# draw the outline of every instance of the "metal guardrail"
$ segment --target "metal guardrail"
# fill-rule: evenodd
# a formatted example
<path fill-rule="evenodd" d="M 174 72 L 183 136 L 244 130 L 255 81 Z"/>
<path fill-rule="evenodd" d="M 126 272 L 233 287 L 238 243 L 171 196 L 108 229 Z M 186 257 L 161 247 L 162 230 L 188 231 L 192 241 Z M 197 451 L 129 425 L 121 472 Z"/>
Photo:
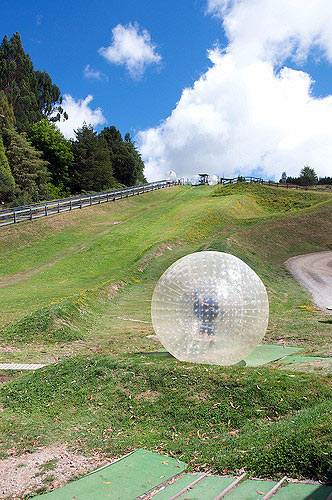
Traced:
<path fill-rule="evenodd" d="M 239 182 L 258 183 L 262 183 L 264 182 L 262 178 L 255 177 L 251 176 L 241 176 L 239 177 L 229 178 L 221 177 L 219 181 L 220 184 L 230 184 Z"/>
<path fill-rule="evenodd" d="M 142 194 L 151 191 L 167 187 L 176 184 L 176 182 L 164 180 L 136 186 L 98 193 L 76 196 L 68 198 L 49 201 L 21 207 L 15 207 L 3 210 L 0 210 L 0 226 L 3 226 L 35 219 L 53 214 L 69 211 L 107 202 Z"/>

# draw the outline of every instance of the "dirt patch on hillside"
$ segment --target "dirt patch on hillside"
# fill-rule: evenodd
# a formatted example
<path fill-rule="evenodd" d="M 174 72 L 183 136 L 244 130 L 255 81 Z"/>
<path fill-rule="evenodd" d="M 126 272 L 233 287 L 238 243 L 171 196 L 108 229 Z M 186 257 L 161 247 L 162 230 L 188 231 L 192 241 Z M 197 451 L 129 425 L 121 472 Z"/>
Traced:
<path fill-rule="evenodd" d="M 160 257 L 163 256 L 166 251 L 172 251 L 174 247 L 169 244 L 163 243 L 157 246 L 154 251 L 150 253 L 147 257 L 145 257 L 138 268 L 137 268 L 139 272 L 143 272 L 148 266 L 149 264 L 152 260 Z"/>
<path fill-rule="evenodd" d="M 0 385 L 5 383 L 11 380 L 17 376 L 18 375 L 14 373 L 14 374 L 8 371 L 0 371 Z"/>
<path fill-rule="evenodd" d="M 108 462 L 105 458 L 96 455 L 87 457 L 67 450 L 65 446 L 52 446 L 43 448 L 33 453 L 16 456 L 13 452 L 13 456 L 0 460 L 0 498 L 14 500 L 19 498 L 29 493 L 39 491 L 41 493 L 47 489 L 53 489 L 63 485 L 72 477 L 98 468 L 104 465 Z"/>
<path fill-rule="evenodd" d="M 139 400 L 140 399 L 142 399 L 148 401 L 155 402 L 159 397 L 161 392 L 148 390 L 147 391 L 137 394 L 135 398 Z"/>
<path fill-rule="evenodd" d="M 125 286 L 125 283 L 122 281 L 118 282 L 120 283 L 116 283 L 106 287 L 105 294 L 106 292 L 107 299 L 111 300 L 115 298 L 117 296 L 118 292 L 123 290 Z"/>

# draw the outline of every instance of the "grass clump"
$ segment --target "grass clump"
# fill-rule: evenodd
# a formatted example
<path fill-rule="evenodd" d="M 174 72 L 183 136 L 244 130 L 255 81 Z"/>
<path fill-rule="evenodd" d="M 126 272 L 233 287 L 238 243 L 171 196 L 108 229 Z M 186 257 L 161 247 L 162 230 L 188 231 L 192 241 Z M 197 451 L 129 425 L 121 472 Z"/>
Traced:
<path fill-rule="evenodd" d="M 283 212 L 302 209 L 310 207 L 314 205 L 331 199 L 330 195 L 325 193 L 316 193 L 308 191 L 299 191 L 288 189 L 263 186 L 258 184 L 251 184 L 240 182 L 239 183 L 223 186 L 219 186 L 213 191 L 213 196 L 225 196 L 246 194 L 250 194 L 260 206 L 268 212 Z"/>
<path fill-rule="evenodd" d="M 74 316 L 79 316 L 79 309 L 71 303 L 68 302 L 39 309 L 13 324 L 7 325 L 0 329 L 0 340 L 11 343 L 41 343 L 50 344 L 66 342 L 71 342 L 77 340 L 82 339 L 82 333 L 73 323 Z"/>
<path fill-rule="evenodd" d="M 324 480 L 332 480 L 331 458 L 331 407 L 330 402 L 331 378 L 302 373 L 293 374 L 289 372 L 266 369 L 225 368 L 151 359 L 143 356 L 133 357 L 80 356 L 16 379 L 0 389 L 0 401 L 4 407 L 2 440 L 7 435 L 7 445 L 11 444 L 10 434 L 24 448 L 37 439 L 40 445 L 46 444 L 56 437 L 78 447 L 80 451 L 91 451 L 119 455 L 139 447 L 160 451 L 186 461 L 192 470 L 208 467 L 218 474 L 228 470 L 233 473 L 244 465 L 250 473 L 263 477 L 268 476 L 277 477 L 282 474 Z"/>

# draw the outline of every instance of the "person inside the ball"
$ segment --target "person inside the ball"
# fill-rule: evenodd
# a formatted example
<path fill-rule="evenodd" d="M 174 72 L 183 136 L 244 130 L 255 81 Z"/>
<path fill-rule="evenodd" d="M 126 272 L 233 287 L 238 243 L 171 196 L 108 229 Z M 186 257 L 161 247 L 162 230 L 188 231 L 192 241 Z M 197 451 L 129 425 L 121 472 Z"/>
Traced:
<path fill-rule="evenodd" d="M 201 321 L 200 328 L 200 334 L 215 335 L 215 327 L 214 323 L 215 319 L 218 315 L 219 311 L 219 306 L 217 302 L 211 297 L 206 297 L 199 293 L 195 291 L 194 298 L 194 315 Z"/>

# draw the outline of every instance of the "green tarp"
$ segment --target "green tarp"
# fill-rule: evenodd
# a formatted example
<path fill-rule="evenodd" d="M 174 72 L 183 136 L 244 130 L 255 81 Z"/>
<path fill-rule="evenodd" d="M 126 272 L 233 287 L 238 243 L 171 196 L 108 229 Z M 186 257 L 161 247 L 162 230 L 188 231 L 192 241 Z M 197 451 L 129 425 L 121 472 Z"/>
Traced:
<path fill-rule="evenodd" d="M 157 487 L 161 488 L 158 492 L 153 494 L 153 500 L 168 500 L 180 492 L 198 478 L 199 474 L 184 474 L 176 476 L 184 471 L 185 464 L 174 459 L 141 449 L 117 461 L 112 464 L 86 476 L 52 492 L 36 497 L 44 500 L 136 500 L 142 495 Z M 286 483 L 273 495 L 273 500 L 327 500 L 328 496 L 332 491 L 332 487 L 316 484 Z M 177 500 L 212 500 L 235 481 L 235 477 L 210 475 L 205 477 L 199 482 L 180 496 Z M 275 481 L 244 479 L 225 496 L 225 500 L 259 500 L 276 485 Z"/>
<path fill-rule="evenodd" d="M 253 352 L 249 354 L 246 358 L 237 365 L 242 366 L 258 366 L 266 364 L 270 362 L 278 360 L 286 356 L 302 351 L 302 348 L 288 346 L 268 344 L 262 344 L 257 346 Z M 147 355 L 160 358 L 171 358 L 176 359 L 169 353 L 164 349 L 151 352 L 146 352 L 134 353 L 139 354 Z"/>
<path fill-rule="evenodd" d="M 114 463 L 52 492 L 36 497 L 47 500 L 118 500 L 133 500 L 144 493 L 183 471 L 185 467 L 184 463 L 177 460 L 163 456 L 159 454 L 140 449 L 133 453 Z"/>

